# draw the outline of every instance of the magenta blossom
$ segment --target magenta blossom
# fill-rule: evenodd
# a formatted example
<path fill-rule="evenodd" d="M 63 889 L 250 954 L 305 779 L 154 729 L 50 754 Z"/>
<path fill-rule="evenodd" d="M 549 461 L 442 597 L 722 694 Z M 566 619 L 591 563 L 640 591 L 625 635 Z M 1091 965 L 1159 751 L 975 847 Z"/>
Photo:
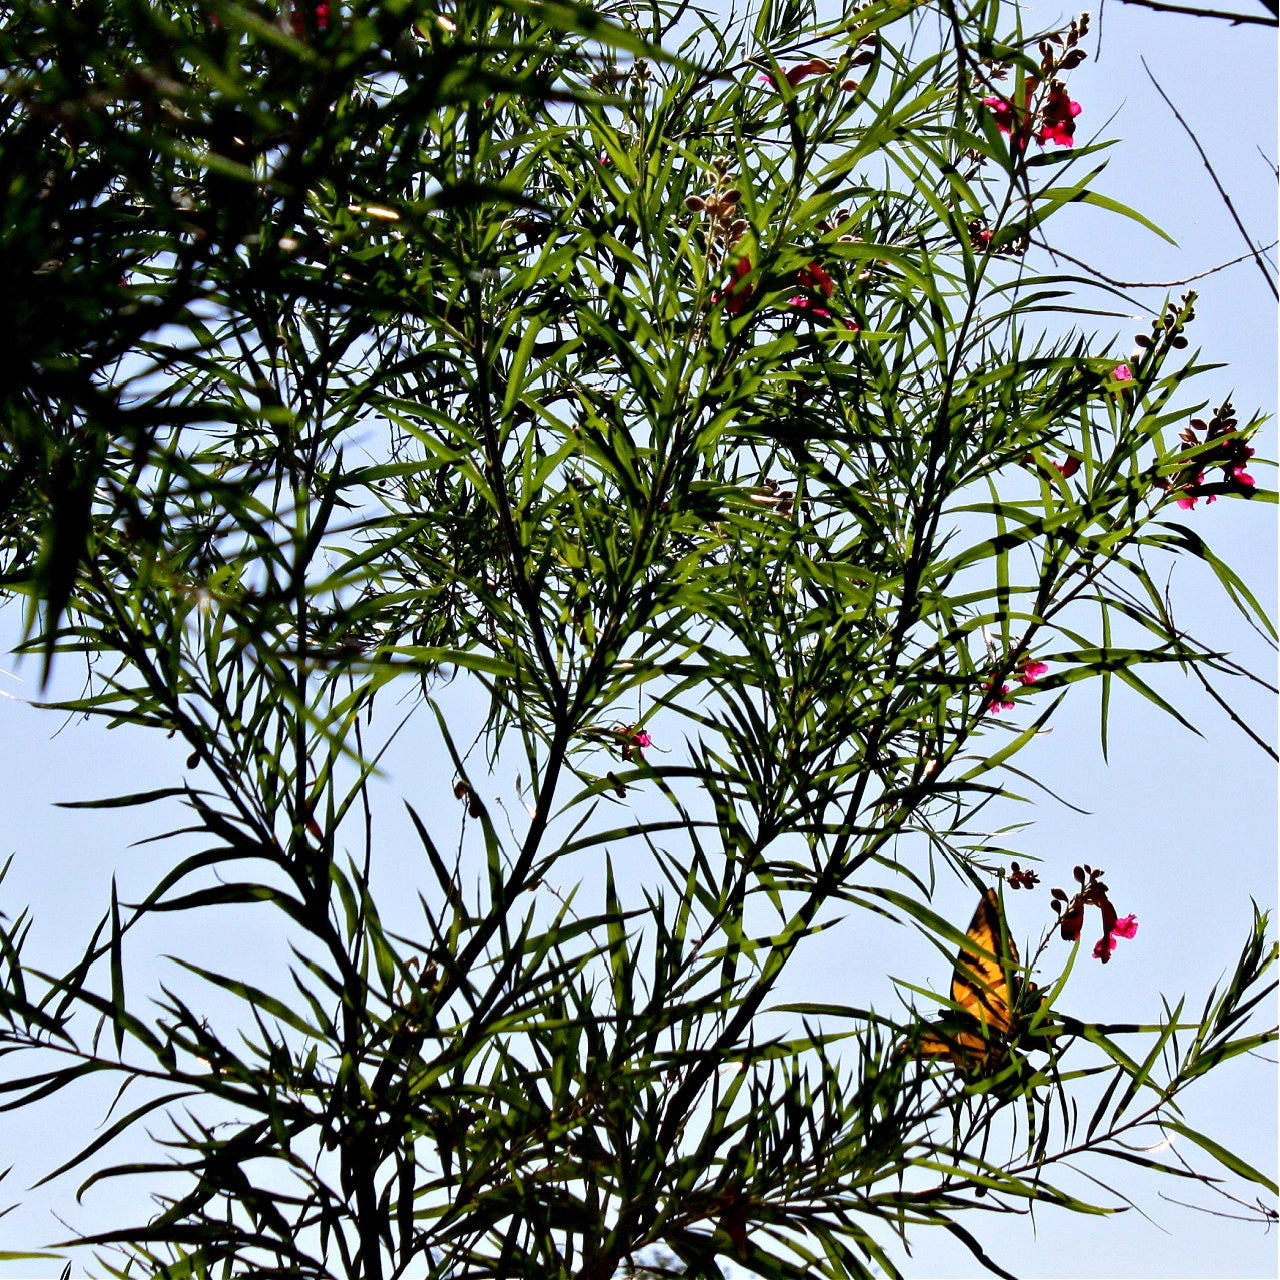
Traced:
<path fill-rule="evenodd" d="M 1092 953 L 1094 958 L 1101 959 L 1105 964 L 1114 948 L 1118 938 L 1132 939 L 1136 934 L 1138 926 L 1136 916 L 1131 914 L 1114 922 L 1107 933 L 1096 943 Z"/>
<path fill-rule="evenodd" d="M 831 312 L 826 308 L 819 305 L 809 298 L 797 295 L 788 298 L 788 305 L 801 309 L 807 310 L 816 317 L 827 319 L 831 318 Z"/>
<path fill-rule="evenodd" d="M 815 261 L 797 272 L 796 279 L 800 286 L 829 299 L 835 287 L 831 277 L 821 265 Z M 788 305 L 809 311 L 816 317 L 827 319 L 831 318 L 831 312 L 811 297 L 798 295 L 788 298 Z"/>
<path fill-rule="evenodd" d="M 1116 381 L 1127 382 L 1133 380 L 1133 374 L 1130 368 L 1127 364 L 1122 363 L 1114 368 L 1111 375 Z"/>
<path fill-rule="evenodd" d="M 1008 134 L 1012 133 L 1014 122 L 1014 108 L 1011 102 L 997 96 L 990 96 L 983 99 L 983 105 L 989 108 L 993 113 L 999 131 Z"/>
<path fill-rule="evenodd" d="M 624 761 L 630 761 L 634 759 L 643 759 L 641 752 L 653 744 L 651 736 L 646 730 L 637 727 L 633 724 L 625 726 L 617 731 L 621 741 L 621 755 Z"/>
<path fill-rule="evenodd" d="M 1017 674 L 1018 681 L 1024 685 L 1029 685 L 1034 683 L 1048 672 L 1049 668 L 1047 663 L 1032 660 L 1028 658 L 1022 666 L 1021 670 Z"/>
<path fill-rule="evenodd" d="M 1081 104 L 1070 99 L 1064 86 L 1055 82 L 1050 88 L 1047 100 L 1041 111 L 1041 126 L 1036 137 L 1042 145 L 1049 142 L 1065 147 L 1072 147 L 1074 143 L 1075 117 L 1081 113 Z"/>
<path fill-rule="evenodd" d="M 731 315 L 738 315 L 745 309 L 754 293 L 754 289 L 748 285 L 746 278 L 751 273 L 752 265 L 749 257 L 744 256 L 733 263 L 731 269 L 733 278 L 723 298 L 725 310 Z M 720 295 L 716 294 L 712 298 L 713 303 L 721 301 Z"/>
<path fill-rule="evenodd" d="M 1187 510 L 1193 509 L 1196 505 L 1199 495 L 1193 494 L 1187 494 L 1177 499 L 1177 506 L 1182 509 Z M 1192 482 L 1192 486 L 1201 486 L 1204 482 L 1204 471 L 1199 471 Z M 1216 495 L 1208 495 L 1207 502 L 1212 503 L 1215 499 Z"/>
<path fill-rule="evenodd" d="M 987 703 L 985 710 L 992 714 L 998 714 L 1002 711 L 1012 709 L 1015 705 L 1013 701 L 1008 699 L 1009 688 L 1008 684 L 1001 684 L 997 690 L 994 676 L 984 684 L 983 689 Z"/>

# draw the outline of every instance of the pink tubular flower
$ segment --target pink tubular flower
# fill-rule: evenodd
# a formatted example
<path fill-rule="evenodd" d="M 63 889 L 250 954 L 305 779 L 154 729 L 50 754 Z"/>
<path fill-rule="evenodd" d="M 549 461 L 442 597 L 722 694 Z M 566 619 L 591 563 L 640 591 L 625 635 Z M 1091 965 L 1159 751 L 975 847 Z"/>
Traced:
<path fill-rule="evenodd" d="M 816 304 L 812 299 L 797 295 L 788 299 L 788 305 L 801 309 L 808 310 L 812 315 L 824 319 L 831 319 L 831 313 L 828 309 Z"/>
<path fill-rule="evenodd" d="M 1001 684 L 997 689 L 994 675 L 983 686 L 986 703 L 984 710 L 991 714 L 998 714 L 1002 711 L 1012 709 L 1015 704 L 1005 696 L 1009 693 L 1009 685 Z"/>
<path fill-rule="evenodd" d="M 733 278 L 723 298 L 725 310 L 731 315 L 738 315 L 744 310 L 754 293 L 754 289 L 748 286 L 746 279 L 752 268 L 750 257 L 744 256 L 731 265 Z M 721 300 L 719 295 L 713 295 L 713 302 Z"/>
<path fill-rule="evenodd" d="M 1074 895 L 1069 898 L 1065 890 L 1056 887 L 1051 890 L 1052 907 L 1059 920 L 1059 928 L 1062 938 L 1071 943 L 1079 940 L 1087 905 L 1098 906 L 1102 915 L 1102 935 L 1091 953 L 1105 965 L 1109 960 L 1118 938 L 1132 938 L 1136 935 L 1138 923 L 1135 915 L 1120 918 L 1109 897 L 1109 891 L 1102 879 L 1103 871 L 1084 864 L 1072 869 L 1079 887 Z"/>
<path fill-rule="evenodd" d="M 1130 368 L 1127 364 L 1122 363 L 1114 368 L 1111 375 L 1116 381 L 1127 382 L 1133 380 L 1133 374 Z"/>
<path fill-rule="evenodd" d="M 1028 658 L 1023 664 L 1017 675 L 1018 681 L 1024 685 L 1030 685 L 1049 672 L 1048 664 Z"/>
<path fill-rule="evenodd" d="M 1061 463 L 1054 461 L 1052 464 L 1064 478 L 1069 478 L 1079 471 L 1081 464 L 1079 459 L 1070 456 Z"/>
<path fill-rule="evenodd" d="M 1008 134 L 1012 134 L 1014 122 L 1014 109 L 1012 103 L 997 96 L 990 96 L 983 99 L 983 105 L 992 110 L 999 131 Z"/>
<path fill-rule="evenodd" d="M 1070 99 L 1064 86 L 1055 82 L 1050 88 L 1047 100 L 1041 111 L 1041 126 L 1036 137 L 1041 144 L 1051 142 L 1062 147 L 1073 147 L 1075 127 L 1074 119 L 1082 112 L 1081 104 Z"/>
<path fill-rule="evenodd" d="M 630 761 L 641 756 L 643 749 L 652 745 L 652 738 L 648 732 L 633 725 L 628 725 L 617 731 L 621 739 L 621 753 L 623 760 Z"/>
<path fill-rule="evenodd" d="M 1177 499 L 1177 506 L 1182 509 L 1187 510 L 1193 509 L 1196 505 L 1199 494 L 1189 493 Z M 1191 486 L 1198 487 L 1204 483 L 1204 474 L 1201 470 L 1195 476 Z M 1207 501 L 1212 502 L 1215 495 L 1210 495 Z"/>
<path fill-rule="evenodd" d="M 1092 953 L 1094 958 L 1100 959 L 1104 964 L 1109 960 L 1111 952 L 1114 950 L 1117 939 L 1121 938 L 1132 939 L 1136 934 L 1138 926 L 1136 916 L 1130 915 L 1114 922 L 1107 933 L 1096 943 Z"/>
<path fill-rule="evenodd" d="M 815 261 L 809 263 L 808 268 L 802 268 L 797 274 L 797 282 L 803 287 L 816 291 L 820 290 L 823 295 L 829 298 L 834 290 L 834 283 L 831 277 L 820 264 Z"/>
<path fill-rule="evenodd" d="M 829 299 L 834 290 L 834 281 L 821 265 L 815 261 L 797 272 L 796 279 L 800 286 Z M 814 316 L 825 319 L 831 319 L 831 312 L 809 296 L 798 295 L 788 298 L 788 305 L 807 310 Z"/>

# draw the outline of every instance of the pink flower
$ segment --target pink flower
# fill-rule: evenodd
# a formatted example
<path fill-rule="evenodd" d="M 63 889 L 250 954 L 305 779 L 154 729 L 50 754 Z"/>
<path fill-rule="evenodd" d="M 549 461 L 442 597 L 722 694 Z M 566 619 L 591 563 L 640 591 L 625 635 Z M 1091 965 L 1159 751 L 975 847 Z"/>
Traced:
<path fill-rule="evenodd" d="M 1186 510 L 1193 509 L 1198 501 L 1199 494 L 1189 493 L 1177 499 L 1177 507 Z M 1202 485 L 1204 481 L 1204 473 L 1201 471 L 1196 473 L 1192 483 L 1193 488 Z M 1214 501 L 1214 496 L 1209 496 L 1209 502 Z"/>
<path fill-rule="evenodd" d="M 1018 152 L 1024 151 L 1031 132 L 1031 120 L 1027 112 L 1010 101 L 998 96 L 983 98 L 983 104 L 992 111 L 999 131 L 1010 135 L 1011 145 Z M 1036 81 L 1029 79 L 1024 87 L 1029 99 L 1035 89 Z"/>
<path fill-rule="evenodd" d="M 639 757 L 643 749 L 652 745 L 652 739 L 649 733 L 632 725 L 628 725 L 617 731 L 621 740 L 621 754 L 624 761 L 630 761 L 634 758 Z"/>
<path fill-rule="evenodd" d="M 1069 478 L 1079 471 L 1081 464 L 1079 459 L 1074 457 L 1068 457 L 1065 461 L 1061 463 L 1054 461 L 1052 465 L 1055 467 L 1064 478 Z"/>
<path fill-rule="evenodd" d="M 1012 709 L 1015 704 L 1005 696 L 1009 693 L 1009 685 L 1001 684 L 997 690 L 995 684 L 995 677 L 993 676 L 982 686 L 987 704 L 984 710 L 991 714 L 998 714 L 1002 711 Z"/>
<path fill-rule="evenodd" d="M 325 31 L 329 28 L 330 14 L 330 5 L 321 0 L 320 2 L 312 4 L 310 8 L 316 29 L 320 31 Z M 300 0 L 296 0 L 290 14 L 291 25 L 295 36 L 301 38 L 305 37 L 305 17 Z"/>
<path fill-rule="evenodd" d="M 807 268 L 802 268 L 797 274 L 797 281 L 802 287 L 821 291 L 823 295 L 829 298 L 834 290 L 834 283 L 832 279 L 822 266 L 816 262 L 810 262 Z"/>
<path fill-rule="evenodd" d="M 725 309 L 730 315 L 738 315 L 744 310 L 754 293 L 754 289 L 747 285 L 746 279 L 752 268 L 750 258 L 744 255 L 731 265 L 733 278 L 723 298 Z M 712 301 L 717 302 L 721 300 L 719 295 L 713 295 Z"/>
<path fill-rule="evenodd" d="M 1251 486 L 1255 485 L 1255 480 L 1247 472 L 1244 465 L 1242 465 L 1231 468 L 1229 474 L 1231 479 L 1245 486 Z M 1249 453 L 1252 454 L 1253 450 L 1249 448 Z"/>
<path fill-rule="evenodd" d="M 1010 102 L 997 96 L 991 96 L 983 99 L 983 105 L 991 109 L 995 117 L 995 121 L 1000 132 L 1012 135 L 1014 120 L 1014 108 Z"/>
<path fill-rule="evenodd" d="M 1082 112 L 1081 104 L 1071 101 L 1064 86 L 1055 82 L 1050 88 L 1047 100 L 1041 111 L 1041 126 L 1037 134 L 1037 140 L 1042 144 L 1052 142 L 1060 146 L 1073 147 L 1075 128 L 1074 118 Z"/>
<path fill-rule="evenodd" d="M 788 305 L 795 307 L 808 310 L 815 316 L 825 319 L 831 318 L 831 312 L 826 308 L 818 305 L 809 298 L 797 295 L 788 299 Z"/>
<path fill-rule="evenodd" d="M 828 273 L 816 262 L 811 262 L 808 266 L 797 272 L 796 279 L 800 286 L 820 293 L 825 297 L 830 297 L 834 290 L 834 282 Z M 795 307 L 808 310 L 815 316 L 825 319 L 831 318 L 831 312 L 809 297 L 797 295 L 788 299 L 788 304 Z"/>
<path fill-rule="evenodd" d="M 1111 930 L 1112 935 L 1120 938 L 1131 939 L 1136 936 L 1138 925 L 1135 915 L 1131 914 L 1118 920 Z"/>
<path fill-rule="evenodd" d="M 1018 681 L 1024 685 L 1029 685 L 1034 683 L 1048 672 L 1049 668 L 1047 663 L 1032 660 L 1028 658 L 1023 664 L 1021 669 L 1017 674 Z"/>
<path fill-rule="evenodd" d="M 1122 363 L 1114 368 L 1111 375 L 1114 380 L 1122 382 L 1133 381 L 1133 373 L 1128 365 Z"/>
<path fill-rule="evenodd" d="M 1111 953 L 1114 949 L 1117 939 L 1121 938 L 1132 939 L 1136 934 L 1138 926 L 1136 916 L 1130 915 L 1114 922 L 1107 933 L 1096 943 L 1092 953 L 1094 958 L 1098 958 L 1105 964 L 1109 959 Z"/>

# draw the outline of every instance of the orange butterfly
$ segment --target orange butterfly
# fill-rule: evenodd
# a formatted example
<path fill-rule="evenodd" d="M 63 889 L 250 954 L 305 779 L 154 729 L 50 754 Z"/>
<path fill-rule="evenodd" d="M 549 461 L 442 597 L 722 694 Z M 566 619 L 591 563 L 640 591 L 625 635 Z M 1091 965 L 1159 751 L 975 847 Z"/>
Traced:
<path fill-rule="evenodd" d="M 1020 965 L 1017 950 L 1005 927 L 996 890 L 988 889 L 981 899 L 967 931 L 967 942 L 957 955 L 950 992 L 954 1010 L 921 1035 L 918 1042 L 910 1045 L 914 1057 L 949 1055 L 957 1067 L 964 1071 L 998 1066 L 1009 1044 L 1017 1038 L 1020 1022 L 1016 1015 L 1018 985 L 1013 975 Z"/>

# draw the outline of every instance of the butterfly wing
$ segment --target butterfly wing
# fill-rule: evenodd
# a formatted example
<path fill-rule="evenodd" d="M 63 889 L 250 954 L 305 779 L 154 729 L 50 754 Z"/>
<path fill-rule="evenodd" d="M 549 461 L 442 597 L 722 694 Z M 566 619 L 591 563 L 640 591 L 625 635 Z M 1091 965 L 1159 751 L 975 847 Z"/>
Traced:
<path fill-rule="evenodd" d="M 913 1056 L 950 1056 L 957 1066 L 967 1071 L 996 1059 L 1003 1053 L 1003 1038 L 1009 1034 L 1013 1020 L 1008 970 L 1019 963 L 1016 949 L 1003 925 L 998 896 L 990 889 L 982 897 L 967 932 L 967 942 L 957 955 L 952 982 L 952 1000 L 957 1010 L 952 1018 L 942 1020 L 946 1029 L 927 1030 L 912 1047 Z"/>
<path fill-rule="evenodd" d="M 957 957 L 952 983 L 952 1001 L 991 1031 L 1006 1035 L 1010 1032 L 1012 1020 L 1008 969 L 1019 964 L 1016 948 L 1004 927 L 997 895 L 994 889 L 988 889 L 979 903 L 967 932 L 967 938 L 974 946 L 963 946 Z"/>

